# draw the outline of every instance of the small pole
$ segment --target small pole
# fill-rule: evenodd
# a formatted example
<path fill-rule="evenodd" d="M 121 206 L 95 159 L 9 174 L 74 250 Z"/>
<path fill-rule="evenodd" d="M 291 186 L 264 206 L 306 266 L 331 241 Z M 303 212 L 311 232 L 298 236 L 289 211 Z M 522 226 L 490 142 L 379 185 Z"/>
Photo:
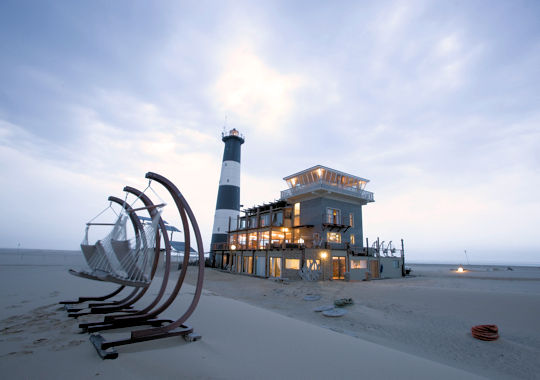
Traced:
<path fill-rule="evenodd" d="M 404 277 L 406 273 L 405 272 L 404 251 L 404 241 L 405 240 L 401 239 L 401 247 L 402 265 L 402 276 Z"/>
<path fill-rule="evenodd" d="M 468 254 L 467 256 L 467 252 L 465 249 L 464 252 L 466 257 L 467 263 L 467 265 L 471 265 L 469 263 Z"/>

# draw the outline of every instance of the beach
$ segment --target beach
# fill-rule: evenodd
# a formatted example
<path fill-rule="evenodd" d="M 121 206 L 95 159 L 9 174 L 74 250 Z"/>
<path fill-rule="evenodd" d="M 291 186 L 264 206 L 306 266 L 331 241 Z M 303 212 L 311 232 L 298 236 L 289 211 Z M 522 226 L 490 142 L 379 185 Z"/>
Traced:
<path fill-rule="evenodd" d="M 325 282 L 277 281 L 227 273 L 213 269 L 206 270 L 203 296 L 197 309 L 188 322 L 203 339 L 189 344 L 180 338 L 171 338 L 118 347 L 119 359 L 101 360 L 85 334 L 81 334 L 77 323 L 101 319 L 97 316 L 80 317 L 78 321 L 70 318 L 57 302 L 85 295 L 101 295 L 116 289 L 115 285 L 78 278 L 67 274 L 68 267 L 83 267 L 81 254 L 62 251 L 23 251 L 0 249 L 0 359 L 4 378 L 57 378 L 71 375 L 80 378 L 272 378 L 454 378 L 535 379 L 540 372 L 540 332 L 535 324 L 540 315 L 540 271 L 539 267 L 470 266 L 465 273 L 454 273 L 455 266 L 433 265 L 412 265 L 412 276 L 406 278 L 360 282 L 331 281 Z M 190 267 L 187 280 L 177 301 L 163 314 L 174 319 L 183 312 L 191 300 L 194 289 L 195 267 Z M 346 307 L 347 313 L 341 318 L 328 318 L 312 310 L 340 298 L 353 298 L 354 304 Z M 478 341 L 471 336 L 470 327 L 479 324 L 498 324 L 500 338 L 493 342 Z M 143 307 L 158 292 L 155 284 L 140 302 Z M 102 333 L 108 339 L 125 336 L 129 329 Z M 320 295 L 320 300 L 304 301 L 305 295 Z"/>

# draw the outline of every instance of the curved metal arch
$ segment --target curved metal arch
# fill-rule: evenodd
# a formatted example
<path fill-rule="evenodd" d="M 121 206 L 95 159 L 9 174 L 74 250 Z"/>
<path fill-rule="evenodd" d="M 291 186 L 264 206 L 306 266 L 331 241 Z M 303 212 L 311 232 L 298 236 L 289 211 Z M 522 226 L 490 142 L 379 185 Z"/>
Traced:
<path fill-rule="evenodd" d="M 165 293 L 169 279 L 171 264 L 171 245 L 167 233 L 165 225 L 161 217 L 159 219 L 159 227 L 163 237 L 165 248 L 165 270 L 161 286 L 158 295 L 150 305 L 136 313 L 128 315 L 116 316 L 109 318 L 109 320 L 142 320 L 154 317 L 160 313 L 159 309 L 149 313 L 159 302 Z M 151 218 L 153 219 L 157 212 L 154 206 L 154 204 L 148 196 L 139 190 L 129 186 L 125 186 L 123 190 L 137 196 L 144 204 L 148 209 Z M 153 278 L 159 260 L 157 260 L 152 270 L 152 276 Z"/>
<path fill-rule="evenodd" d="M 156 173 L 149 172 L 144 176 L 148 179 L 156 181 L 165 187 L 172 197 L 176 205 L 182 220 L 184 235 L 185 246 L 184 253 L 184 264 L 182 270 L 174 290 L 169 298 L 159 310 L 168 307 L 176 297 L 182 285 L 186 272 L 183 268 L 187 268 L 186 257 L 189 262 L 190 242 L 190 236 L 189 223 L 193 227 L 193 231 L 196 239 L 199 257 L 199 266 L 197 283 L 195 292 L 191 304 L 183 315 L 175 321 L 165 326 L 156 328 L 134 331 L 131 334 L 132 338 L 140 338 L 167 333 L 181 326 L 191 315 L 194 311 L 199 301 L 202 291 L 204 275 L 204 267 L 205 263 L 204 256 L 204 250 L 199 227 L 195 217 L 189 205 L 177 187 L 168 179 Z"/>

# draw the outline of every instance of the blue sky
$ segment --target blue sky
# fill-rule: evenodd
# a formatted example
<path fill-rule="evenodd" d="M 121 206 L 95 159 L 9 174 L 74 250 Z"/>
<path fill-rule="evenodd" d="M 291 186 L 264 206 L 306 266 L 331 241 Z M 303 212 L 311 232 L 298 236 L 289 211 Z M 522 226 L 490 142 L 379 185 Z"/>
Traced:
<path fill-rule="evenodd" d="M 223 144 L 219 137 L 225 121 L 247 135 L 243 149 L 241 203 L 248 206 L 275 199 L 284 188 L 283 176 L 320 164 L 370 179 L 367 189 L 374 192 L 376 201 L 364 209 L 364 232 L 367 237 L 396 241 L 404 237 L 410 260 L 462 261 L 465 248 L 471 261 L 540 263 L 540 251 L 536 242 L 540 225 L 540 148 L 540 3 L 533 1 L 402 1 L 352 2 L 275 1 L 263 2 L 95 1 L 79 2 L 1 1 L 0 14 L 0 170 L 4 217 L 0 226 L 0 247 L 77 249 L 85 222 L 106 206 L 107 195 L 120 195 L 124 184 L 145 188 L 144 173 L 149 170 L 164 174 L 178 184 L 198 216 L 206 244 L 210 239 Z"/>

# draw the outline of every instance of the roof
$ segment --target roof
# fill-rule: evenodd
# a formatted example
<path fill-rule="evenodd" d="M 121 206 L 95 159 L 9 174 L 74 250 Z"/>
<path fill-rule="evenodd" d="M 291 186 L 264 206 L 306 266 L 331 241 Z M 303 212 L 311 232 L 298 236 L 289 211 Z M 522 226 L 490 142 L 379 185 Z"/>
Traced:
<path fill-rule="evenodd" d="M 167 221 L 163 220 L 165 227 L 167 231 L 178 232 L 182 232 L 174 226 L 170 225 L 169 224 Z M 139 216 L 139 219 L 146 222 L 151 222 L 152 220 L 151 218 L 147 217 Z"/>
<path fill-rule="evenodd" d="M 170 241 L 170 243 L 172 247 L 174 250 L 184 252 L 185 250 L 185 242 L 174 241 Z M 194 250 L 193 247 L 190 247 L 190 253 L 196 253 L 198 252 Z"/>
<path fill-rule="evenodd" d="M 338 175 L 345 176 L 353 179 L 359 181 L 365 182 L 365 183 L 369 182 L 369 180 L 340 171 L 321 165 L 316 165 L 314 166 L 296 173 L 290 175 L 283 178 L 286 181 L 293 178 L 310 172 L 315 170 L 320 169 L 337 174 Z"/>
<path fill-rule="evenodd" d="M 272 207 L 272 209 L 276 209 L 285 207 L 290 205 L 285 201 L 283 200 L 279 200 L 269 203 L 264 203 L 263 205 L 253 206 L 253 207 L 242 210 L 245 214 L 255 214 L 258 212 L 256 211 L 262 212 L 269 211 Z"/>

